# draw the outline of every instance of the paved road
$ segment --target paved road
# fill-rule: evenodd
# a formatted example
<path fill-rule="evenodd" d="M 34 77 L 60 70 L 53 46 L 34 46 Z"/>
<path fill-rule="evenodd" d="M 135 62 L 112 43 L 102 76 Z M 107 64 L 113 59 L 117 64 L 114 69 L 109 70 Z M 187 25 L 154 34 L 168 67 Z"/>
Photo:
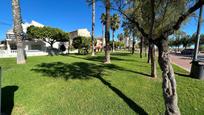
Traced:
<path fill-rule="evenodd" d="M 171 62 L 175 64 L 188 71 L 189 72 L 190 72 L 191 66 L 191 61 L 192 61 L 191 57 L 179 55 L 174 54 L 170 54 L 170 56 Z"/>

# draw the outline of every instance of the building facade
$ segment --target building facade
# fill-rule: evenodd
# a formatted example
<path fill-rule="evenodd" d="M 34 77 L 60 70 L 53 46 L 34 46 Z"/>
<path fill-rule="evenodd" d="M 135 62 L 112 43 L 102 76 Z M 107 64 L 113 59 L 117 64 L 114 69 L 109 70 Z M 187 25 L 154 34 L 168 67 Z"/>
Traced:
<path fill-rule="evenodd" d="M 24 38 L 25 36 L 23 43 L 24 43 L 24 47 L 27 54 L 31 53 L 32 51 L 32 55 L 46 55 L 49 53 L 47 53 L 50 46 L 49 44 L 41 40 L 37 39 L 27 40 L 26 37 L 27 28 L 30 26 L 43 27 L 44 27 L 44 25 L 39 23 L 35 21 L 31 21 L 30 23 L 26 23 L 22 24 L 24 35 L 25 33 Z M 12 29 L 8 30 L 6 34 L 5 44 L 1 44 L 0 47 L 1 52 L 0 53 L 1 56 L 0 57 L 4 55 L 11 55 L 16 55 L 16 50 L 17 48 L 15 36 L 13 31 L 13 27 Z M 69 42 L 60 42 L 57 42 L 53 44 L 53 48 L 59 49 L 63 44 L 66 48 L 66 51 L 63 53 L 67 53 L 68 51 L 68 49 L 69 43 L 72 44 L 73 37 L 74 38 L 80 36 L 87 37 L 91 37 L 90 32 L 86 29 L 80 29 L 70 32 L 70 41 Z M 1 50 L 4 49 L 5 49 L 5 51 Z M 72 53 L 71 51 L 70 53 Z M 10 57 L 12 56 L 8 56 Z"/>

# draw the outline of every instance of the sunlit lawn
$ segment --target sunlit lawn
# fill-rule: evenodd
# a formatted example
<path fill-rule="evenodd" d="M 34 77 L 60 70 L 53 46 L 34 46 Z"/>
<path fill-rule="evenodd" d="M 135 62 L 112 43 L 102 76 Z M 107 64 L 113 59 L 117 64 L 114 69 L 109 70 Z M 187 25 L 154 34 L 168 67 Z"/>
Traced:
<path fill-rule="evenodd" d="M 90 115 L 91 114 L 114 114 L 116 115 L 121 114 L 128 115 L 137 113 L 138 114 L 149 114 L 154 115 L 163 114 L 165 109 L 162 94 L 162 81 L 160 68 L 158 66 L 158 78 L 154 79 L 150 78 L 150 65 L 146 63 L 147 59 L 146 58 L 140 59 L 138 54 L 133 55 L 126 53 L 122 54 L 116 53 L 112 55 L 112 65 L 106 65 L 102 64 L 103 58 L 102 54 L 94 57 L 74 55 L 64 56 L 56 56 L 52 57 L 48 56 L 40 57 L 29 57 L 26 65 L 15 65 L 15 59 L 0 59 L 0 64 L 3 68 L 3 98 L 2 96 L 3 104 L 3 110 L 9 111 L 16 115 L 66 115 L 71 114 L 75 115 L 84 114 Z M 175 66 L 174 67 L 176 73 L 177 87 L 179 99 L 179 106 L 183 115 L 204 115 L 204 81 L 193 79 L 185 76 L 189 73 Z M 14 102 L 14 106 L 12 110 L 12 100 Z"/>

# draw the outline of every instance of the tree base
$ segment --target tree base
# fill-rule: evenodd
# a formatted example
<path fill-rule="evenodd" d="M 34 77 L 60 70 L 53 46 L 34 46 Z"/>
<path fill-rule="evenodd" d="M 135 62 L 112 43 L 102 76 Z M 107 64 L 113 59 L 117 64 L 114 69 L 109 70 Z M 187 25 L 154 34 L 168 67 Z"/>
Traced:
<path fill-rule="evenodd" d="M 26 61 L 17 61 L 17 64 L 26 64 Z"/>
<path fill-rule="evenodd" d="M 111 62 L 109 61 L 105 61 L 104 64 L 111 64 Z"/>
<path fill-rule="evenodd" d="M 91 56 L 95 56 L 95 53 L 92 53 Z"/>
<path fill-rule="evenodd" d="M 151 75 L 151 78 L 155 79 L 154 78 L 156 79 L 157 77 L 157 75 Z"/>

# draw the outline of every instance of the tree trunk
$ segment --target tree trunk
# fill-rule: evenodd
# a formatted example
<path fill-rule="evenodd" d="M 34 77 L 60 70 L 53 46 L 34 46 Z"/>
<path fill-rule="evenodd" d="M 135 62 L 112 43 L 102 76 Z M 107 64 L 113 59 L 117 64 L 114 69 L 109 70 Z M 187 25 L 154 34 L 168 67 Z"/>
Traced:
<path fill-rule="evenodd" d="M 147 57 L 147 46 L 145 44 L 145 57 Z"/>
<path fill-rule="evenodd" d="M 102 38 L 103 42 L 102 40 L 103 45 L 103 49 L 105 47 L 106 39 L 105 41 L 104 32 L 104 24 L 102 27 Z"/>
<path fill-rule="evenodd" d="M 156 63 L 156 59 L 155 50 L 155 46 L 152 42 L 150 46 L 151 52 L 151 77 L 156 78 L 157 76 L 157 69 L 156 66 L 157 68 Z"/>
<path fill-rule="evenodd" d="M 141 41 L 140 39 L 140 58 L 142 58 L 143 48 L 143 37 L 140 37 Z"/>
<path fill-rule="evenodd" d="M 128 50 L 131 51 L 131 37 L 129 37 L 129 39 L 128 43 L 129 41 L 128 46 L 129 44 Z"/>
<path fill-rule="evenodd" d="M 132 50 L 132 54 L 134 54 L 135 50 L 135 37 L 133 35 L 133 39 Z"/>
<path fill-rule="evenodd" d="M 69 40 L 68 53 L 69 54 L 70 54 L 71 44 L 71 37 Z"/>
<path fill-rule="evenodd" d="M 112 37 L 113 41 L 112 46 L 113 47 L 112 51 L 115 52 L 114 39 L 114 31 L 112 31 Z"/>
<path fill-rule="evenodd" d="M 159 57 L 158 61 L 161 69 L 162 70 L 163 84 L 162 86 L 163 90 L 163 95 L 165 103 L 166 109 L 165 115 L 180 115 L 180 111 L 179 111 L 177 95 L 176 88 L 176 82 L 173 68 L 170 62 L 168 51 L 168 43 L 167 38 L 163 38 L 165 39 L 160 40 L 157 44 L 159 52 Z"/>
<path fill-rule="evenodd" d="M 105 35 L 106 41 L 105 54 L 105 58 L 104 63 L 108 63 L 106 64 L 111 63 L 110 56 L 110 48 L 111 50 L 110 45 L 110 0 L 106 0 L 106 22 Z"/>
<path fill-rule="evenodd" d="M 151 47 L 149 42 L 148 47 L 148 59 L 147 63 L 149 63 L 150 65 L 151 55 Z"/>
<path fill-rule="evenodd" d="M 23 43 L 23 34 L 24 36 L 22 25 L 21 26 L 22 22 L 20 7 L 19 0 L 12 0 L 13 17 L 14 25 L 14 31 L 17 44 L 17 64 L 24 64 L 26 63 L 26 59 Z"/>
<path fill-rule="evenodd" d="M 94 47 L 94 37 L 95 23 L 95 0 L 92 0 L 92 56 L 95 56 Z"/>
<path fill-rule="evenodd" d="M 56 55 L 53 47 L 54 42 L 50 42 L 50 55 L 52 56 Z"/>

